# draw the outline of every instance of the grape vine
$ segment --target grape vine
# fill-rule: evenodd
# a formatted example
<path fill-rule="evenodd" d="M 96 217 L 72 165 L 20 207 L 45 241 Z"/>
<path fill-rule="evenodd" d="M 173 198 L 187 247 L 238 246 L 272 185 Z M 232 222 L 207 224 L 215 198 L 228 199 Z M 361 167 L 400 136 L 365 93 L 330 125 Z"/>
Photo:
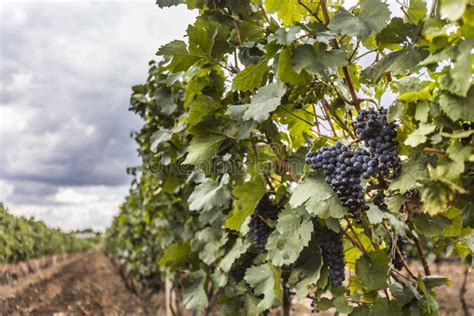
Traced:
<path fill-rule="evenodd" d="M 322 1 L 237 0 L 233 1 L 157 0 L 160 7 L 184 4 L 198 15 L 194 23 L 187 28 L 185 36 L 159 47 L 156 61 L 151 61 L 146 82 L 132 87 L 131 110 L 143 119 L 143 128 L 134 134 L 142 164 L 128 170 L 132 178 L 129 194 L 106 237 L 106 250 L 130 264 L 139 282 L 154 288 L 168 282 L 175 283 L 175 296 L 194 312 L 259 315 L 280 308 L 285 316 L 290 314 L 292 304 L 310 296 L 316 309 L 356 315 L 436 315 L 441 307 L 436 302 L 435 287 L 449 283 L 447 277 L 431 275 L 430 263 L 438 256 L 452 255 L 469 264 L 472 258 L 473 210 L 473 136 L 472 33 L 474 5 L 464 2 L 435 1 L 430 9 L 423 0 L 411 0 L 395 11 L 383 0 L 361 0 L 355 4 Z M 423 269 L 419 273 L 411 267 L 417 264 Z"/>

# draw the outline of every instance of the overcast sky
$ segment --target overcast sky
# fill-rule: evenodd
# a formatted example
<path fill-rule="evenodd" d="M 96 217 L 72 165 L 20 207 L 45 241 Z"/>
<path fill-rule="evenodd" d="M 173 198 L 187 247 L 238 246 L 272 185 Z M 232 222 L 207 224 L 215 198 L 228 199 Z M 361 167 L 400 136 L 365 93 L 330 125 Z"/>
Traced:
<path fill-rule="evenodd" d="M 131 130 L 139 130 L 141 122 L 134 114 L 127 111 L 131 86 L 143 82 L 146 78 L 149 60 L 153 58 L 158 47 L 184 35 L 187 25 L 193 22 L 195 14 L 182 6 L 160 10 L 154 0 L 142 1 L 31 1 L 1 2 L 0 8 L 0 198 L 14 214 L 32 216 L 44 220 L 47 224 L 67 230 L 90 227 L 101 230 L 107 227 L 127 193 L 130 178 L 126 174 L 125 167 L 139 164 L 135 144 L 129 136 Z"/>

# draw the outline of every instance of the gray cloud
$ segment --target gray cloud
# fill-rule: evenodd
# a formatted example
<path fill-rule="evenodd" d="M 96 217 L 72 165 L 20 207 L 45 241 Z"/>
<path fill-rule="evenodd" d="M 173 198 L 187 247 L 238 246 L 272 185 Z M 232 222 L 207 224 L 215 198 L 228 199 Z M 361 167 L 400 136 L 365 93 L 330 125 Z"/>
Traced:
<path fill-rule="evenodd" d="M 1 198 L 15 211 L 40 216 L 47 222 L 60 223 L 65 227 L 85 226 L 85 222 L 69 223 L 57 220 L 58 214 L 67 210 L 68 202 L 62 198 L 59 202 L 57 196 L 66 189 L 80 193 L 84 198 L 69 205 L 72 212 L 81 208 L 88 209 L 88 224 L 104 228 L 126 192 L 125 188 L 129 180 L 124 168 L 138 164 L 135 146 L 129 135 L 131 130 L 139 129 L 141 122 L 135 115 L 127 111 L 131 85 L 142 82 L 146 77 L 148 60 L 154 58 L 154 53 L 159 46 L 183 35 L 187 24 L 192 23 L 195 16 L 183 7 L 161 10 L 151 0 L 146 2 L 120 2 L 98 3 L 87 2 L 51 3 L 3 3 L 0 8 L 0 166 Z M 95 198 L 93 189 L 99 186 L 109 206 L 94 200 L 88 205 L 87 196 Z M 71 221 L 82 218 L 70 215 Z M 110 208 L 102 211 L 93 207 Z"/>

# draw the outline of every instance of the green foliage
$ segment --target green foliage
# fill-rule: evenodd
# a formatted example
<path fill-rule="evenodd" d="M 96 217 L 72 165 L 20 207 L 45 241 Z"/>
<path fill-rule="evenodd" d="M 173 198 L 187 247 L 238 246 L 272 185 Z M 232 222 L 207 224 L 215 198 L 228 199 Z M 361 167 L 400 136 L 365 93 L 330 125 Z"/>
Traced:
<path fill-rule="evenodd" d="M 38 221 L 21 217 L 17 217 L 9 213 L 2 203 L 0 203 L 0 263 L 14 263 L 42 256 L 49 255 L 67 253 L 81 251 L 93 248 L 98 240 L 77 238 L 71 233 L 65 233 L 57 229 L 48 228 L 42 221 Z"/>
<path fill-rule="evenodd" d="M 397 253 L 395 238 L 399 236 L 405 240 L 412 260 L 430 260 L 437 255 L 453 254 L 467 261 L 472 257 L 473 243 L 473 124 L 472 48 L 473 6 L 465 1 L 440 1 L 430 9 L 423 0 L 411 0 L 403 9 L 404 16 L 396 16 L 382 0 L 364 0 L 352 7 L 326 1 L 209 1 L 189 0 L 185 1 L 157 1 L 160 8 L 186 2 L 188 9 L 199 9 L 196 22 L 188 27 L 186 41 L 174 40 L 158 49 L 159 62 L 151 62 L 147 82 L 133 88 L 130 108 L 144 120 L 143 128 L 134 135 L 142 161 L 140 166 L 128 169 L 133 178 L 129 194 L 107 235 L 106 249 L 131 265 L 136 278 L 149 287 L 160 287 L 166 277 L 184 288 L 183 301 L 190 310 L 203 311 L 212 302 L 218 302 L 226 314 L 253 315 L 289 302 L 292 291 L 299 298 L 310 296 L 320 310 L 333 309 L 349 315 L 436 315 L 438 309 L 433 288 L 447 282 L 445 278 L 431 276 L 426 271 L 417 276 L 406 270 L 394 272 L 393 260 Z M 312 172 L 303 164 L 308 153 L 340 141 L 354 150 L 367 148 L 354 131 L 354 123 L 360 110 L 389 104 L 388 120 L 397 126 L 396 147 L 402 161 L 402 173 L 395 178 L 373 177 L 361 181 L 364 202 L 369 208 L 353 214 L 346 209 L 326 181 L 322 172 Z M 328 262 L 324 262 L 314 231 L 315 225 L 323 225 L 340 234 L 343 241 L 346 267 L 352 277 L 340 287 L 334 288 L 329 281 Z M 257 253 L 249 232 L 249 220 L 263 196 L 270 196 L 280 211 L 277 220 L 263 218 L 270 231 L 263 253 Z M 381 192 L 382 204 L 375 201 Z"/>
<path fill-rule="evenodd" d="M 280 302 L 282 301 L 282 291 L 280 281 L 281 275 L 280 277 L 281 272 L 276 268 L 271 265 L 271 263 L 266 263 L 261 265 L 255 266 L 247 270 L 245 277 L 245 281 L 254 289 L 257 294 L 263 295 L 263 299 L 259 303 L 257 306 L 257 310 L 261 312 L 268 309 L 274 305 L 275 301 Z"/>

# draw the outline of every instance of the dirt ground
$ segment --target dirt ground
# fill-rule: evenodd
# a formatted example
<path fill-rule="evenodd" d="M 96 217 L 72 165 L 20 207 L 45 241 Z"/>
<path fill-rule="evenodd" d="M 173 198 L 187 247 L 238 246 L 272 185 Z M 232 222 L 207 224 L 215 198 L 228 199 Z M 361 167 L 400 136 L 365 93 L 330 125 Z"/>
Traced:
<path fill-rule="evenodd" d="M 40 276 L 34 275 L 19 283 L 12 286 L 0 288 L 0 314 L 5 315 L 144 315 L 154 314 L 147 310 L 147 304 L 127 289 L 121 278 L 115 271 L 109 259 L 100 250 L 83 254 L 55 267 L 39 272 Z M 33 278 L 37 280 L 28 280 Z"/>
<path fill-rule="evenodd" d="M 100 251 L 94 251 L 75 255 L 58 264 L 26 277 L 15 283 L 5 286 L 0 286 L 0 315 L 149 315 L 165 315 L 163 292 L 147 298 L 141 298 L 129 290 L 109 259 Z M 432 274 L 449 276 L 452 282 L 452 287 L 441 287 L 437 292 L 441 311 L 441 315 L 474 315 L 474 274 L 470 273 L 465 283 L 464 310 L 460 298 L 460 290 L 464 281 L 464 267 L 458 263 L 444 263 L 433 266 Z M 299 302 L 293 304 L 291 315 L 313 315 L 308 302 Z M 278 315 L 282 313 L 276 310 L 271 315 Z M 319 315 L 330 315 L 326 313 Z"/>

